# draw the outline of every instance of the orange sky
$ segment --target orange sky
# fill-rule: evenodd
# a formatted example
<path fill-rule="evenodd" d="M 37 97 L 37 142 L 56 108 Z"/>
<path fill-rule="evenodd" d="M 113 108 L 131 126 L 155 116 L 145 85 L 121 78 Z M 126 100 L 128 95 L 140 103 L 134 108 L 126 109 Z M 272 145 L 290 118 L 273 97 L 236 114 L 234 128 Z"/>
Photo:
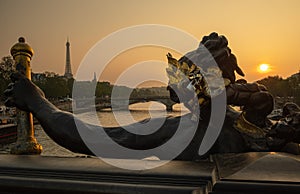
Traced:
<path fill-rule="evenodd" d="M 278 75 L 285 77 L 299 71 L 300 66 L 299 51 L 300 41 L 299 37 L 300 31 L 300 0 L 294 0 L 206 0 L 183 1 L 179 0 L 153 0 L 149 1 L 137 0 L 62 0 L 28 0 L 24 1 L 18 0 L 0 0 L 0 22 L 1 26 L 0 47 L 0 57 L 8 55 L 11 47 L 17 40 L 18 36 L 24 36 L 36 52 L 31 64 L 34 72 L 53 71 L 63 75 L 65 60 L 65 43 L 68 36 L 71 42 L 71 61 L 74 75 L 83 58 L 92 46 L 104 37 L 117 30 L 134 25 L 147 24 L 160 24 L 172 26 L 179 28 L 191 34 L 200 40 L 203 36 L 215 31 L 226 36 L 229 40 L 229 45 L 233 52 L 237 56 L 239 64 L 246 74 L 246 80 L 253 81 L 269 75 Z M 113 82 L 118 75 L 129 66 L 143 60 L 160 60 L 166 62 L 165 49 L 153 49 L 146 48 L 127 52 L 113 60 L 101 79 L 108 80 Z M 271 64 L 271 71 L 264 74 L 257 72 L 257 66 L 262 63 Z M 160 68 L 152 71 L 162 71 Z"/>

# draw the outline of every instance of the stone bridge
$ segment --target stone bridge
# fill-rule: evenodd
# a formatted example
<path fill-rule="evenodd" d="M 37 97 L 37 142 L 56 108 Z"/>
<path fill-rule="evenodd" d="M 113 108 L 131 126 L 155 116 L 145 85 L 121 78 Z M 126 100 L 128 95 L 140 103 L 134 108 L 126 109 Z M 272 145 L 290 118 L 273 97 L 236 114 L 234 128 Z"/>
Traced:
<path fill-rule="evenodd" d="M 116 98 L 112 99 L 108 98 L 96 98 L 95 101 L 96 106 L 97 110 L 100 110 L 106 108 L 112 108 L 112 105 L 114 108 L 121 109 L 128 109 L 128 106 L 132 104 L 139 103 L 154 101 L 159 102 L 165 105 L 167 111 L 172 111 L 172 108 L 174 104 L 177 104 L 171 100 L 170 97 L 166 96 L 151 96 L 149 97 L 137 97 L 128 99 L 120 98 Z"/>

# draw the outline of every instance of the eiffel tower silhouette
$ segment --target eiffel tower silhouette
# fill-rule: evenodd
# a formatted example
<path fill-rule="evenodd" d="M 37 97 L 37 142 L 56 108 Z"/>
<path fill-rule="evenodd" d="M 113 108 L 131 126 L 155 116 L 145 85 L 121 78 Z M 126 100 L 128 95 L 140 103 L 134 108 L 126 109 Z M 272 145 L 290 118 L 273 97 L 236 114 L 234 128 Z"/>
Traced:
<path fill-rule="evenodd" d="M 71 68 L 70 52 L 70 45 L 69 38 L 67 38 L 66 47 L 66 57 L 65 72 L 64 77 L 69 78 L 67 79 L 73 78 L 73 76 Z"/>

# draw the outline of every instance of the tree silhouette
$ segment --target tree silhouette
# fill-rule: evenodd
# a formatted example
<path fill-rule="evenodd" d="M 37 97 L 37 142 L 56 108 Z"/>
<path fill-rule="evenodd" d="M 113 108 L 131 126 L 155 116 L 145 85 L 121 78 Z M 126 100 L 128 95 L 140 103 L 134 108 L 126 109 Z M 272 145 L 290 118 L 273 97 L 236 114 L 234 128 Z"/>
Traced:
<path fill-rule="evenodd" d="M 10 82 L 10 76 L 14 69 L 14 61 L 11 56 L 5 56 L 4 58 L 3 56 L 0 62 L 0 96 L 2 100 L 4 96 L 3 95 L 4 90 L 8 87 L 7 86 Z"/>

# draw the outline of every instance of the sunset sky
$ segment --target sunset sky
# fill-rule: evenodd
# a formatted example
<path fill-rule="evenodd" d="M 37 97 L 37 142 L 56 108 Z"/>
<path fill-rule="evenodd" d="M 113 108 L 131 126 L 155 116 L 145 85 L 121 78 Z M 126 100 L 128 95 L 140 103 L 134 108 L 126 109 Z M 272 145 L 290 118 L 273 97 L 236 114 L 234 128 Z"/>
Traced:
<path fill-rule="evenodd" d="M 226 36 L 229 41 L 229 46 L 238 59 L 238 63 L 245 73 L 247 81 L 254 81 L 270 75 L 278 75 L 286 77 L 299 71 L 300 65 L 299 49 L 300 45 L 300 0 L 294 0 L 176 0 L 92 0 L 0 0 L 0 22 L 1 26 L 0 47 L 0 57 L 7 56 L 12 45 L 16 43 L 19 36 L 24 36 L 35 52 L 32 62 L 32 71 L 37 72 L 52 71 L 60 74 L 64 74 L 65 56 L 65 44 L 68 36 L 71 44 L 71 58 L 72 68 L 74 75 L 83 58 L 87 53 L 99 40 L 116 31 L 129 26 L 145 24 L 159 24 L 173 26 L 189 33 L 199 40 L 205 35 L 215 31 Z M 160 60 L 166 63 L 165 53 L 169 50 L 161 48 L 140 48 L 123 53 L 114 59 L 100 78 L 102 80 L 114 81 L 122 71 L 131 65 L 146 60 Z M 259 64 L 270 64 L 270 69 L 264 73 L 258 70 Z M 162 69 L 149 69 L 165 74 Z"/>

